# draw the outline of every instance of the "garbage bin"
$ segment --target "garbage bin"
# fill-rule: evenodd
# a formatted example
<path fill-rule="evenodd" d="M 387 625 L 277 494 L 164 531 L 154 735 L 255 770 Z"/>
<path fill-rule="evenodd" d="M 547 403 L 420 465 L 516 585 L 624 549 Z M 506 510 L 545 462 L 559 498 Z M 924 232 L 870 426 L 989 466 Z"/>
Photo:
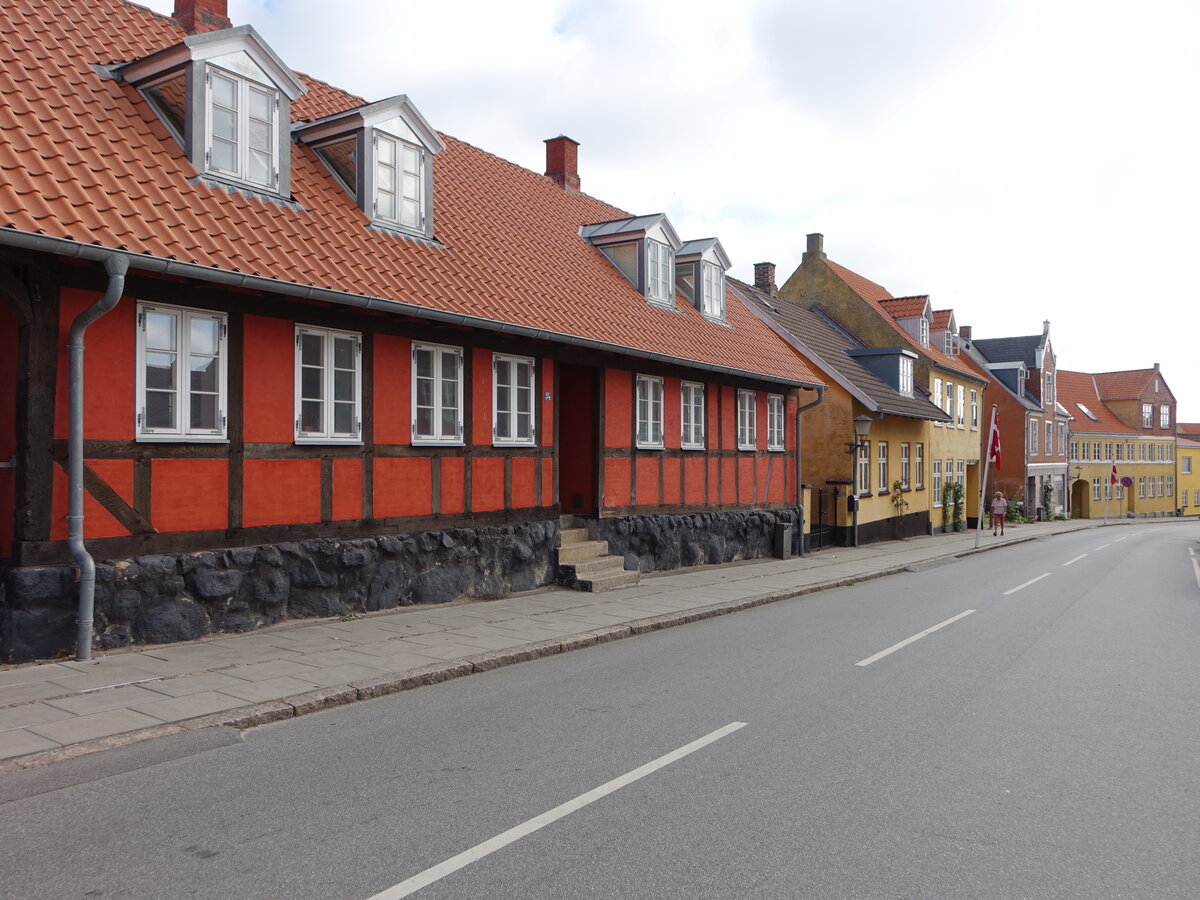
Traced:
<path fill-rule="evenodd" d="M 792 545 L 793 533 L 793 525 L 789 522 L 779 522 L 774 525 L 773 545 L 774 556 L 781 559 L 785 559 L 790 558 Z"/>

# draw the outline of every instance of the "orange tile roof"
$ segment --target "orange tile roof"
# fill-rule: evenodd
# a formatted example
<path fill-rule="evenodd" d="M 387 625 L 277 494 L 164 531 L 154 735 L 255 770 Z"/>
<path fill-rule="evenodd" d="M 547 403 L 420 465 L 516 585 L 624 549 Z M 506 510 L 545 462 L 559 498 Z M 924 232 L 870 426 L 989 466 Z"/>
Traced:
<path fill-rule="evenodd" d="M 890 299 L 881 301 L 881 304 L 888 313 L 896 318 L 916 317 L 922 315 L 929 304 L 929 297 L 925 296 L 915 296 Z"/>
<path fill-rule="evenodd" d="M 1154 368 L 1100 373 L 1095 374 L 1098 391 L 1107 399 L 1114 400 L 1139 398 L 1144 392 L 1149 382 L 1155 374 Z"/>
<path fill-rule="evenodd" d="M 793 382 L 822 383 L 731 291 L 727 296 L 728 327 L 709 322 L 679 296 L 676 313 L 652 307 L 602 254 L 577 234 L 583 224 L 625 217 L 627 213 L 587 195 L 564 190 L 549 179 L 448 136 L 434 163 L 434 224 L 439 246 L 370 229 L 368 219 L 308 146 L 290 144 L 293 205 L 267 201 L 197 181 L 195 169 L 135 87 L 100 76 L 91 66 L 130 61 L 179 42 L 185 35 L 172 20 L 122 0 L 25 0 L 5 5 L 0 54 L 0 226 L 8 228 L 522 326 L 560 336 L 575 337 Z M 360 99 L 307 76 L 300 76 L 309 91 L 292 104 L 293 119 L 311 120 L 362 104 Z"/>
<path fill-rule="evenodd" d="M 1177 423 L 1177 430 L 1180 434 L 1191 435 L 1200 437 L 1200 423 Z"/>
<path fill-rule="evenodd" d="M 953 309 L 947 309 L 943 310 L 934 310 L 932 316 L 931 331 L 945 331 L 949 325 L 950 321 L 954 313 Z"/>
<path fill-rule="evenodd" d="M 1098 377 L 1091 374 L 1060 369 L 1056 372 L 1057 401 L 1075 418 L 1070 424 L 1071 432 L 1138 434 L 1138 430 L 1125 424 L 1113 414 L 1101 399 L 1096 383 Z M 1097 418 L 1094 422 L 1080 407 L 1080 403 Z"/>
<path fill-rule="evenodd" d="M 981 378 L 972 368 L 957 357 L 948 357 L 938 348 L 932 345 L 922 346 L 897 322 L 884 305 L 885 301 L 903 299 L 907 298 L 894 298 L 885 288 L 830 260 L 824 259 L 825 264 L 862 299 L 875 309 L 884 320 L 888 322 L 910 347 L 923 354 L 933 363 L 941 368 L 959 372 L 974 378 Z"/>

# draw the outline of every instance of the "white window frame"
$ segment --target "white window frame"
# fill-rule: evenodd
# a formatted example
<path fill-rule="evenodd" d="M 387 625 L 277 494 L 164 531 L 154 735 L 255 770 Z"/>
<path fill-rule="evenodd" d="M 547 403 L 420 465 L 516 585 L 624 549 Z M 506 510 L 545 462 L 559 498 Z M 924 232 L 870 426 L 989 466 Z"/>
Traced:
<path fill-rule="evenodd" d="M 924 461 L 924 442 L 917 442 L 914 449 L 915 455 L 914 459 L 915 463 L 915 480 L 914 484 L 917 489 L 924 489 L 925 486 L 924 481 L 925 470 Z"/>
<path fill-rule="evenodd" d="M 705 449 L 705 385 L 701 383 L 682 381 L 681 386 L 681 449 L 700 450 Z"/>
<path fill-rule="evenodd" d="M 907 396 L 912 397 L 914 381 L 914 374 L 913 359 L 902 355 L 899 360 L 899 392 Z"/>
<path fill-rule="evenodd" d="M 956 460 L 956 482 L 960 484 L 965 488 L 966 484 L 965 475 L 965 460 L 961 459 Z"/>
<path fill-rule="evenodd" d="M 1039 437 L 1041 421 L 1031 418 L 1029 432 L 1029 455 L 1034 456 L 1039 454 Z"/>
<path fill-rule="evenodd" d="M 1101 499 L 1101 479 L 1095 476 L 1092 480 L 1092 500 L 1097 501 Z"/>
<path fill-rule="evenodd" d="M 280 91 L 210 63 L 205 66 L 205 171 L 219 177 L 233 179 L 258 188 L 276 192 L 279 188 L 280 160 L 278 121 L 280 113 Z M 235 152 L 237 169 L 233 171 L 217 168 L 214 147 L 216 139 L 213 122 L 214 97 L 213 78 L 223 78 L 234 82 L 237 95 Z M 249 175 L 250 165 L 249 127 L 251 118 L 249 101 L 251 91 L 258 91 L 268 97 L 271 116 L 267 129 L 271 141 L 269 170 L 268 181 L 257 181 Z"/>
<path fill-rule="evenodd" d="M 932 483 L 933 495 L 931 499 L 933 507 L 942 507 L 942 492 L 943 481 L 942 462 L 941 458 L 934 458 L 932 461 Z"/>
<path fill-rule="evenodd" d="M 1049 420 L 1045 420 L 1045 455 L 1049 456 L 1053 456 L 1054 446 L 1054 423 Z"/>
<path fill-rule="evenodd" d="M 1144 429 L 1153 427 L 1153 404 L 1147 403 L 1142 403 L 1142 420 Z"/>
<path fill-rule="evenodd" d="M 398 229 L 418 234 L 425 234 L 426 213 L 425 180 L 428 162 L 425 148 L 383 130 L 376 128 L 371 130 L 371 154 L 374 167 L 372 182 L 374 195 L 372 199 L 372 219 Z M 380 147 L 385 143 L 394 145 L 393 162 L 390 167 L 394 172 L 391 192 L 381 190 L 381 169 L 388 167 L 381 159 Z M 405 149 L 415 152 L 417 160 L 417 171 L 411 174 L 416 187 L 416 197 L 410 197 L 404 191 L 405 176 L 408 172 L 402 164 Z M 388 193 L 394 196 L 395 216 L 389 216 L 380 212 L 380 193 Z M 417 204 L 417 223 L 411 223 L 404 220 L 403 210 L 406 199 Z"/>
<path fill-rule="evenodd" d="M 725 316 L 725 274 L 720 265 L 707 261 L 701 261 L 701 311 L 703 315 L 714 319 L 723 320 Z"/>
<path fill-rule="evenodd" d="M 785 399 L 783 395 L 767 394 L 767 450 L 779 452 L 785 450 Z"/>
<path fill-rule="evenodd" d="M 1146 499 L 1146 476 L 1138 476 L 1138 499 Z"/>
<path fill-rule="evenodd" d="M 930 336 L 930 327 L 929 320 L 922 316 L 919 321 L 919 340 L 922 346 L 929 346 Z"/>
<path fill-rule="evenodd" d="M 859 451 L 857 463 L 856 482 L 855 489 L 859 496 L 870 495 L 870 440 L 863 440 L 859 445 Z"/>
<path fill-rule="evenodd" d="M 648 238 L 646 240 L 645 264 L 646 298 L 652 302 L 664 305 L 673 305 L 674 297 L 674 256 L 667 244 Z"/>
<path fill-rule="evenodd" d="M 536 360 L 532 358 L 494 353 L 492 368 L 492 428 L 493 446 L 535 446 L 537 441 L 537 409 Z M 501 371 L 508 369 L 509 408 L 502 410 L 500 397 Z M 519 437 L 518 423 L 521 416 L 528 416 L 528 437 Z M 520 388 L 517 376 L 521 369 L 528 369 L 527 385 Z M 528 412 L 519 411 L 519 396 L 525 393 L 528 401 Z M 508 433 L 501 433 L 501 417 L 506 414 L 508 418 Z"/>
<path fill-rule="evenodd" d="M 1165 404 L 1160 406 L 1160 428 L 1165 429 L 1169 429 L 1171 426 L 1170 406 Z"/>
<path fill-rule="evenodd" d="M 943 405 L 943 384 L 940 378 L 933 379 L 933 404 L 941 410 Z M 936 421 L 932 424 L 936 426 L 941 427 L 944 423 L 940 421 Z"/>
<path fill-rule="evenodd" d="M 757 391 L 739 389 L 737 396 L 737 440 L 738 450 L 745 451 L 757 450 Z"/>
<path fill-rule="evenodd" d="M 295 331 L 294 371 L 294 439 L 297 444 L 361 443 L 361 416 L 362 334 L 358 333 L 296 324 Z M 303 398 L 302 393 L 303 378 L 302 339 L 305 334 L 321 336 L 323 343 L 321 367 L 322 401 L 321 429 L 317 431 L 302 431 Z M 335 343 L 337 339 L 354 341 L 353 400 L 352 427 L 349 431 L 341 432 L 335 431 L 335 404 L 334 394 L 337 369 L 334 365 L 335 355 Z"/>
<path fill-rule="evenodd" d="M 1068 427 L 1066 423 L 1059 423 L 1059 430 L 1058 449 L 1059 455 L 1066 455 L 1066 450 Z"/>
<path fill-rule="evenodd" d="M 965 418 L 965 387 L 961 384 L 956 386 L 956 420 L 958 429 L 965 429 L 966 425 Z"/>
<path fill-rule="evenodd" d="M 889 445 L 887 441 L 876 441 L 877 476 L 880 493 L 888 491 L 890 485 L 888 468 L 889 462 Z"/>
<path fill-rule="evenodd" d="M 135 440 L 146 442 L 160 441 L 223 442 L 227 441 L 227 413 L 228 395 L 227 372 L 227 342 L 228 322 L 226 314 L 161 304 L 139 303 L 137 307 L 136 352 L 137 356 L 135 434 Z M 189 425 L 192 393 L 191 382 L 191 321 L 200 319 L 216 322 L 218 331 L 217 357 L 218 363 L 216 420 L 219 426 L 214 429 L 194 429 Z M 147 424 L 147 392 L 146 365 L 148 352 L 172 352 L 176 354 L 175 373 L 171 390 L 175 396 L 174 424 L 170 428 L 152 427 Z M 174 337 L 175 349 L 171 351 L 146 350 L 147 313 L 175 316 Z"/>
<path fill-rule="evenodd" d="M 663 449 L 664 395 L 664 381 L 662 377 L 638 374 L 636 378 L 635 399 L 635 442 L 638 449 Z"/>
<path fill-rule="evenodd" d="M 948 381 L 945 384 L 944 398 L 945 402 L 944 410 L 950 418 L 950 422 L 946 424 L 952 427 L 955 423 L 955 417 L 954 400 L 955 394 L 954 390 L 955 386 L 952 382 Z"/>
<path fill-rule="evenodd" d="M 973 388 L 970 392 L 970 429 L 977 431 L 979 427 L 979 391 Z"/>
<path fill-rule="evenodd" d="M 907 490 L 912 486 L 910 480 L 911 474 L 910 443 L 902 442 L 900 445 L 901 450 L 900 455 L 900 480 L 902 484 L 902 489 Z"/>
<path fill-rule="evenodd" d="M 413 445 L 464 445 L 464 351 L 462 347 L 436 344 L 414 343 L 412 347 L 411 378 L 411 432 Z M 431 421 L 436 431 L 428 434 L 418 433 L 418 355 L 424 352 L 431 353 L 432 405 L 425 407 L 431 410 Z M 455 395 L 457 399 L 455 431 L 451 436 L 442 432 L 440 426 L 446 408 L 443 403 L 443 386 L 448 381 L 443 372 L 445 353 L 456 358 Z"/>
<path fill-rule="evenodd" d="M 1175 495 L 1174 475 L 1165 475 L 1165 487 L 1164 496 L 1173 498 Z"/>
<path fill-rule="evenodd" d="M 1192 474 L 1192 458 L 1190 455 L 1181 457 L 1180 460 L 1181 474 Z"/>

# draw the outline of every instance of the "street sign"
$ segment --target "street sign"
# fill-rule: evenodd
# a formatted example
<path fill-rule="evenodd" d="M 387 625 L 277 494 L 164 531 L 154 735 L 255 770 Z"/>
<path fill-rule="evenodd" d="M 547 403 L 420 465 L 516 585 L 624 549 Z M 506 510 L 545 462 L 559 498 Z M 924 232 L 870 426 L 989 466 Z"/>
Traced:
<path fill-rule="evenodd" d="M 1124 476 L 1120 479 L 1120 483 L 1125 487 L 1132 487 L 1134 483 L 1133 478 L 1129 476 Z"/>

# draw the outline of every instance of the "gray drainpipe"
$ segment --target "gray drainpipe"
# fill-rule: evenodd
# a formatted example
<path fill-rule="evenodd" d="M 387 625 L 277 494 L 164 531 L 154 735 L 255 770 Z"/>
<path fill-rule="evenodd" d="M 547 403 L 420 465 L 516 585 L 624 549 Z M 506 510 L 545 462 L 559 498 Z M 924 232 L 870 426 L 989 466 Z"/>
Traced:
<path fill-rule="evenodd" d="M 804 547 L 803 528 L 804 511 L 802 500 L 802 491 L 801 426 L 800 413 L 812 408 L 822 403 L 827 387 L 823 385 L 816 385 L 817 397 L 814 401 L 797 409 L 796 422 L 796 469 L 797 513 L 796 526 L 798 530 L 798 544 L 800 557 L 805 555 Z"/>
<path fill-rule="evenodd" d="M 84 544 L 83 511 L 83 459 L 84 333 L 88 326 L 114 308 L 122 296 L 128 259 L 124 254 L 110 253 L 104 261 L 109 284 L 102 298 L 75 318 L 70 328 L 68 346 L 69 355 L 68 512 L 68 542 L 71 553 L 80 570 L 77 626 L 76 659 L 82 661 L 91 660 L 94 607 L 95 563 Z"/>

